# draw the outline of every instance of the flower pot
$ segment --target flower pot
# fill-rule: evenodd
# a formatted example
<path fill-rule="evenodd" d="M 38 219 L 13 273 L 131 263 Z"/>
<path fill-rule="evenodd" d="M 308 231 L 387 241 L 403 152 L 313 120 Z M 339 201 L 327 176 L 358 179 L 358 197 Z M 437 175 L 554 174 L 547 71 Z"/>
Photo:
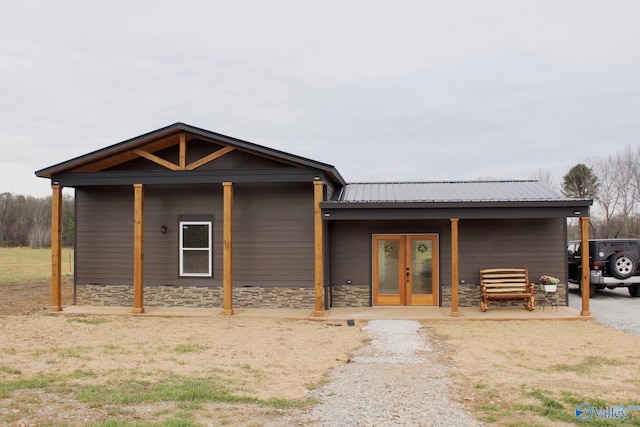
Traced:
<path fill-rule="evenodd" d="M 541 284 L 541 289 L 545 292 L 556 292 L 557 290 L 557 284 Z"/>

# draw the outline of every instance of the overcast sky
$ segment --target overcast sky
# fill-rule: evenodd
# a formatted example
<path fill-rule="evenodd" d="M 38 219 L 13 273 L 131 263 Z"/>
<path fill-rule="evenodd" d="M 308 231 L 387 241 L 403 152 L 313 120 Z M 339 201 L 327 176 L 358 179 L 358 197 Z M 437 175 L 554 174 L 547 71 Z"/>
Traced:
<path fill-rule="evenodd" d="M 177 122 L 184 123 L 334 165 L 348 182 L 501 179 L 529 179 L 540 169 L 549 170 L 558 188 L 563 175 L 575 164 L 640 145 L 640 0 L 544 0 L 288 1 L 112 1 L 0 1 L 0 191 L 38 196 L 51 195 L 50 181 L 35 177 L 35 171 Z"/>

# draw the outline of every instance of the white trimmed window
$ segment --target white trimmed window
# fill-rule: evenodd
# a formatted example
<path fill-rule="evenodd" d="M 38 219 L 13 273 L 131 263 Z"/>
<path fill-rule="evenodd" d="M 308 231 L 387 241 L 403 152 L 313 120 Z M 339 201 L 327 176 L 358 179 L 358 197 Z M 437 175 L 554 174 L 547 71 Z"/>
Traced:
<path fill-rule="evenodd" d="M 180 276 L 199 277 L 212 277 L 212 221 L 180 221 Z"/>

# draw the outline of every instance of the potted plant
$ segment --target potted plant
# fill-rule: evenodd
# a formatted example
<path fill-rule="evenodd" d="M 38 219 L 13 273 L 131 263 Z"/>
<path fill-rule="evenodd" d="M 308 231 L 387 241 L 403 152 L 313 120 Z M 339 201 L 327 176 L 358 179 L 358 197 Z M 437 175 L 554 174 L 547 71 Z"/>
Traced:
<path fill-rule="evenodd" d="M 555 277 L 546 275 L 542 275 L 539 280 L 541 289 L 545 292 L 556 292 L 557 290 L 557 286 L 559 282 L 559 279 Z"/>

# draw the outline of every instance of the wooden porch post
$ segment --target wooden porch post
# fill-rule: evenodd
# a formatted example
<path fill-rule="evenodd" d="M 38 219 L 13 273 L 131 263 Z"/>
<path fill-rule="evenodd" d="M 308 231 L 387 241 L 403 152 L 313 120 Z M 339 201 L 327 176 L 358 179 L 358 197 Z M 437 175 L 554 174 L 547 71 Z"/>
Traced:
<path fill-rule="evenodd" d="M 55 312 L 62 311 L 61 291 L 62 281 L 61 267 L 62 263 L 61 243 L 62 217 L 62 186 L 55 184 L 51 186 L 53 191 L 52 198 L 52 210 L 51 237 L 52 259 L 51 294 L 51 302 L 50 311 Z"/>
<path fill-rule="evenodd" d="M 144 313 L 143 301 L 144 293 L 143 283 L 144 279 L 144 189 L 142 184 L 134 184 L 134 273 L 134 283 L 133 298 L 134 302 L 133 313 Z"/>
<path fill-rule="evenodd" d="M 232 227 L 233 219 L 233 182 L 223 182 L 223 189 L 224 208 L 223 221 L 223 315 L 234 315 L 233 304 L 233 267 L 232 263 L 233 247 L 232 241 L 233 241 Z"/>
<path fill-rule="evenodd" d="M 581 284 L 581 289 L 582 305 L 581 316 L 591 316 L 589 304 L 590 285 L 589 240 L 589 217 L 580 217 L 581 233 L 581 269 L 582 273 Z"/>
<path fill-rule="evenodd" d="M 451 276 L 452 284 L 451 307 L 451 311 L 450 316 L 455 317 L 459 317 L 460 315 L 458 309 L 458 293 L 459 271 L 458 235 L 459 218 L 453 218 L 450 220 L 451 224 L 451 245 L 452 255 Z"/>
<path fill-rule="evenodd" d="M 324 317 L 323 291 L 324 279 L 323 274 L 324 270 L 323 247 L 323 228 L 320 204 L 324 199 L 324 182 L 318 180 L 314 182 L 314 255 L 315 271 L 314 278 L 315 304 L 313 317 Z"/>

